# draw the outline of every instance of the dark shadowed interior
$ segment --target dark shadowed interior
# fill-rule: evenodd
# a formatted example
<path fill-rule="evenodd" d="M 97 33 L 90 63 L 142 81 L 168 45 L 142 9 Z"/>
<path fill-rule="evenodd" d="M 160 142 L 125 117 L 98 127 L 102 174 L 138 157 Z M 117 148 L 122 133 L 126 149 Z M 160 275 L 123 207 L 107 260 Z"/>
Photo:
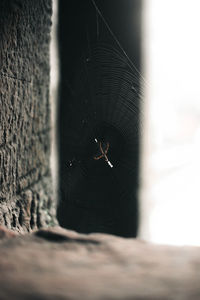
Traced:
<path fill-rule="evenodd" d="M 137 198 L 138 186 L 139 127 L 141 93 L 140 82 L 140 34 L 141 0 L 98 0 L 94 1 L 86 0 L 78 0 L 68 1 L 60 0 L 59 5 L 59 33 L 61 72 L 59 115 L 60 155 L 60 200 L 58 208 L 58 220 L 63 227 L 86 233 L 95 232 L 103 232 L 128 237 L 133 237 L 137 236 L 138 218 L 138 202 Z"/>

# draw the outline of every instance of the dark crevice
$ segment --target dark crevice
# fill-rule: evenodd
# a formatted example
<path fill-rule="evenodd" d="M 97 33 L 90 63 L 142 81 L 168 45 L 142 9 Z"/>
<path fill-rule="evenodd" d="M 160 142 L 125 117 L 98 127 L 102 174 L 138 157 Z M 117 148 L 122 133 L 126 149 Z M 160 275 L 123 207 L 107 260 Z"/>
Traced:
<path fill-rule="evenodd" d="M 14 214 L 12 214 L 12 220 L 11 225 L 14 229 L 16 227 L 17 219 L 16 220 L 16 215 Z"/>
<path fill-rule="evenodd" d="M 19 218 L 19 222 L 20 226 L 23 226 L 23 212 L 21 207 L 20 206 Z"/>
<path fill-rule="evenodd" d="M 37 228 L 41 228 L 42 227 L 40 213 L 40 207 L 38 202 L 37 211 L 37 222 L 36 220 L 37 224 Z"/>
<path fill-rule="evenodd" d="M 138 201 L 137 197 L 138 183 L 139 137 L 139 124 L 140 105 L 142 90 L 140 84 L 140 76 L 136 69 L 140 69 L 140 34 L 141 0 L 108 0 L 95 1 L 119 42 L 113 36 L 101 17 L 98 17 L 98 31 L 97 27 L 97 13 L 91 0 L 81 1 L 83 0 L 70 1 L 60 0 L 59 33 L 61 68 L 60 103 L 59 112 L 60 154 L 60 200 L 58 208 L 58 220 L 63 227 L 85 233 L 96 232 L 102 232 L 114 234 L 126 237 L 133 237 L 137 236 L 138 218 Z M 121 50 L 125 50 L 126 54 Z"/>
<path fill-rule="evenodd" d="M 3 218 L 4 220 L 5 226 L 8 226 L 6 215 L 7 214 L 3 214 Z"/>
<path fill-rule="evenodd" d="M 63 242 L 83 244 L 88 244 L 99 245 L 100 243 L 99 241 L 86 239 L 84 237 L 83 239 L 79 238 L 71 238 L 61 234 L 48 231 L 44 230 L 40 230 L 35 233 L 36 237 L 37 236 L 45 239 L 51 242 Z"/>
<path fill-rule="evenodd" d="M 34 223 L 35 215 L 35 207 L 36 209 L 35 204 L 34 198 L 31 203 L 30 216 L 31 214 L 30 225 L 30 226 L 32 230 L 35 226 L 35 221 Z"/>

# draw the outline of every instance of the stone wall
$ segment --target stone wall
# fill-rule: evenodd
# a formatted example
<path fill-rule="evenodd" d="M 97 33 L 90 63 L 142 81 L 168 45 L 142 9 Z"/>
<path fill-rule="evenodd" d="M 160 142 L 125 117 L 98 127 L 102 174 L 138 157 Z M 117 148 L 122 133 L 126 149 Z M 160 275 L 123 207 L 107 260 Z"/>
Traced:
<path fill-rule="evenodd" d="M 56 221 L 55 216 L 55 204 L 52 198 L 52 191 L 51 174 L 49 166 L 50 146 L 50 134 L 51 130 L 50 119 L 49 90 L 49 47 L 52 9 L 51 0 L 12 0 L 8 1 L 4 0 L 0 2 L 0 34 L 1 38 L 0 45 L 0 225 L 4 225 L 11 229 L 21 232 L 36 229 L 42 226 L 54 225 Z"/>

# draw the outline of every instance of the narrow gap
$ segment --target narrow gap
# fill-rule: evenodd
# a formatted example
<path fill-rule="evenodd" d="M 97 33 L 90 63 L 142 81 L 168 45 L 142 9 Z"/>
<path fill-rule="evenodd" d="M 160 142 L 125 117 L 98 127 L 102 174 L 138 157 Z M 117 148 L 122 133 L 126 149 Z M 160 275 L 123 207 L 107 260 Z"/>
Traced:
<path fill-rule="evenodd" d="M 141 95 L 140 83 L 141 57 L 141 0 L 135 0 L 105 0 L 97 1 L 85 0 L 67 1 L 59 0 L 59 46 L 61 66 L 61 77 L 59 111 L 59 118 L 60 196 L 60 200 L 58 208 L 58 220 L 63 227 L 85 233 L 94 232 L 102 232 L 127 237 L 137 237 L 138 219 L 138 201 L 137 197 L 138 187 L 139 135 L 139 118 Z M 103 17 L 97 12 L 94 2 L 100 11 Z M 104 18 L 109 25 L 110 31 L 105 23 Z M 131 61 L 135 68 L 131 68 Z"/>

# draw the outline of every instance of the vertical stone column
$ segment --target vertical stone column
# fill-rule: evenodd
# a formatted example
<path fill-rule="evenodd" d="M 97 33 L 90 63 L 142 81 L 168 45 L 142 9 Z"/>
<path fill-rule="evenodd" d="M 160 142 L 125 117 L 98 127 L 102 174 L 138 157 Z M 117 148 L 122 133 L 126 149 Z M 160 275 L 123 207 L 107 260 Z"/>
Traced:
<path fill-rule="evenodd" d="M 51 0 L 2 0 L 0 3 L 0 34 L 1 38 L 0 45 L 0 225 L 4 225 L 11 229 L 21 232 L 28 231 L 44 226 L 52 225 L 56 223 L 55 212 L 55 204 L 52 198 L 52 189 L 51 176 L 49 164 L 50 150 L 50 132 L 51 128 L 50 119 L 49 90 L 49 50 L 51 19 L 52 9 Z"/>

